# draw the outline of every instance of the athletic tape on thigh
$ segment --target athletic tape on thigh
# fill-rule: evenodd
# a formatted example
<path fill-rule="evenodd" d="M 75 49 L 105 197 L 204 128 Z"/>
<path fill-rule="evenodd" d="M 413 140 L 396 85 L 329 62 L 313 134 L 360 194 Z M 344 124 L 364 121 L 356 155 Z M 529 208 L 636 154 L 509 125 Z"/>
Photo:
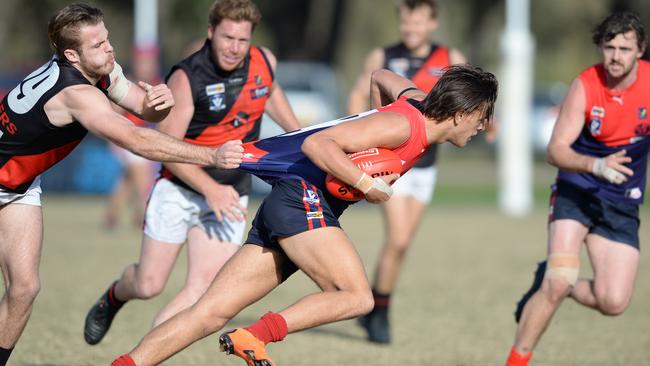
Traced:
<path fill-rule="evenodd" d="M 579 259 L 576 255 L 561 253 L 551 254 L 548 259 L 548 267 L 545 273 L 545 278 L 554 279 L 563 279 L 566 281 L 573 287 L 577 281 L 579 270 Z"/>

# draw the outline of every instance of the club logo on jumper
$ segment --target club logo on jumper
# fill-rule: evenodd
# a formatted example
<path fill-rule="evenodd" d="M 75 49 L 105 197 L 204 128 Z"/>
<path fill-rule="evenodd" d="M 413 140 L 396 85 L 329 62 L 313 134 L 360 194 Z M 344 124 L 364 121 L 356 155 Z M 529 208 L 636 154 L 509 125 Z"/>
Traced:
<path fill-rule="evenodd" d="M 601 119 L 605 117 L 605 111 L 604 107 L 598 106 L 593 106 L 591 109 L 591 118 L 601 118 Z"/>
<path fill-rule="evenodd" d="M 306 216 L 308 220 L 321 219 L 324 217 L 323 213 L 322 211 L 319 211 L 315 212 L 307 212 Z"/>
<path fill-rule="evenodd" d="M 625 196 L 626 198 L 637 199 L 641 199 L 642 195 L 642 192 L 640 188 L 638 187 L 633 187 L 635 188 L 627 189 L 625 192 Z"/>
<path fill-rule="evenodd" d="M 600 106 L 593 106 L 591 109 L 589 126 L 590 132 L 592 136 L 596 136 L 601 134 L 602 120 L 605 116 L 605 111 L 604 107 Z"/>
<path fill-rule="evenodd" d="M 255 75 L 255 84 L 258 85 L 262 85 L 262 83 L 263 81 L 261 76 L 259 75 Z"/>
<path fill-rule="evenodd" d="M 592 136 L 596 136 L 601 134 L 601 130 L 602 124 L 600 120 L 598 119 L 592 119 L 589 126 L 590 132 Z"/>
<path fill-rule="evenodd" d="M 319 204 L 320 200 L 318 194 L 312 190 L 308 189 L 307 189 L 304 196 L 303 197 L 303 201 L 313 205 L 315 204 Z"/>
<path fill-rule="evenodd" d="M 215 84 L 212 84 L 205 87 L 207 96 L 211 96 L 217 94 L 224 94 L 225 92 L 225 84 L 223 83 L 219 83 Z"/>
<path fill-rule="evenodd" d="M 250 91 L 250 95 L 253 100 L 268 96 L 269 92 L 269 87 L 267 86 L 263 86 L 263 87 L 252 89 Z"/>
<path fill-rule="evenodd" d="M 639 108 L 638 109 L 638 118 L 641 119 L 647 119 L 647 108 L 645 107 L 641 107 Z"/>
<path fill-rule="evenodd" d="M 209 109 L 212 111 L 220 111 L 226 109 L 225 94 L 225 83 L 216 83 L 218 84 L 213 84 L 205 86 L 205 92 L 209 99 Z"/>

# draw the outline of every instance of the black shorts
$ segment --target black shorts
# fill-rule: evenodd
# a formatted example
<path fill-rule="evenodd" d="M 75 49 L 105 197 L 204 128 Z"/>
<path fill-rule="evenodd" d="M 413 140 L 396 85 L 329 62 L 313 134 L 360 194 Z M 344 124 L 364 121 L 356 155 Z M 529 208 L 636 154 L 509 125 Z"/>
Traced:
<path fill-rule="evenodd" d="M 283 280 L 287 278 L 298 269 L 295 265 L 286 255 L 278 243 L 278 239 L 292 236 L 307 231 L 325 227 L 340 227 L 338 219 L 347 206 L 351 203 L 336 199 L 319 189 L 314 185 L 304 180 L 285 179 L 275 183 L 269 195 L 263 201 L 257 212 L 245 243 L 257 245 L 268 249 L 277 251 L 284 256 L 284 264 L 282 269 Z"/>
<path fill-rule="evenodd" d="M 639 250 L 639 237 L 638 232 L 640 224 L 638 205 L 628 203 L 618 202 L 597 196 L 570 183 L 559 181 L 552 186 L 549 216 L 549 223 L 555 220 L 564 219 L 574 219 L 589 228 L 589 233 L 597 234 L 607 239 L 629 245 Z"/>

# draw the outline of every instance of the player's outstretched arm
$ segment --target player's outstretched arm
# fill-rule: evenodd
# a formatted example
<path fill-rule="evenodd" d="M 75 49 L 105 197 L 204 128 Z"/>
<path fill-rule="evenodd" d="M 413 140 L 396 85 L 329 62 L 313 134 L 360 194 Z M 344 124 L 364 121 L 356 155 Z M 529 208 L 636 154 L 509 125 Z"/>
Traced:
<path fill-rule="evenodd" d="M 426 97 L 426 93 L 418 89 L 412 81 L 396 74 L 396 73 L 386 69 L 381 69 L 373 72 L 371 77 L 370 92 L 371 104 L 373 108 L 375 108 L 389 104 L 393 102 L 403 95 L 420 100 Z"/>
<path fill-rule="evenodd" d="M 66 88 L 64 98 L 66 106 L 72 118 L 78 121 L 91 132 L 139 155 L 152 160 L 167 162 L 178 162 L 205 165 L 212 165 L 225 169 L 230 169 L 238 167 L 243 154 L 243 149 L 240 141 L 230 141 L 217 149 L 185 143 L 168 135 L 152 129 L 134 126 L 128 119 L 113 111 L 107 98 L 96 88 L 84 85 Z"/>
<path fill-rule="evenodd" d="M 584 112 L 586 105 L 586 100 L 584 87 L 579 79 L 575 79 L 571 85 L 563 103 L 547 149 L 547 159 L 550 164 L 560 169 L 569 171 L 591 173 L 612 183 L 619 184 L 625 182 L 628 176 L 633 175 L 633 171 L 624 165 L 632 160 L 626 155 L 624 150 L 602 158 L 598 158 L 577 153 L 571 146 L 577 140 L 584 126 Z"/>

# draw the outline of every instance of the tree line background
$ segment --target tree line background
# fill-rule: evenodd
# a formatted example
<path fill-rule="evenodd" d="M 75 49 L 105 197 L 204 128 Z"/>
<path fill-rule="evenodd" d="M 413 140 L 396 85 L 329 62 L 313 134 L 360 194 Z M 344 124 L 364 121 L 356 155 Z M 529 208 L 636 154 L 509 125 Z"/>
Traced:
<path fill-rule="evenodd" d="M 398 21 L 395 0 L 256 0 L 264 18 L 254 33 L 254 43 L 270 48 L 281 61 L 295 60 L 321 62 L 329 65 L 338 73 L 343 93 L 347 91 L 362 66 L 365 57 L 372 48 L 398 41 Z M 599 59 L 596 50 L 591 43 L 591 29 L 610 11 L 628 9 L 638 11 L 649 28 L 650 2 L 641 0 L 531 0 L 531 29 L 536 43 L 535 58 L 535 79 L 540 82 L 558 80 L 568 83 L 581 70 Z M 467 56 L 469 61 L 498 73 L 501 51 L 500 37 L 505 24 L 505 0 L 440 0 L 440 26 L 433 39 L 460 49 Z M 3 50 L 0 57 L 0 74 L 14 74 L 23 75 L 34 66 L 42 64 L 51 54 L 47 40 L 47 22 L 52 13 L 71 2 L 63 0 L 4 0 L 0 14 L 0 42 Z M 181 59 L 190 43 L 206 36 L 207 12 L 213 0 L 159 0 L 159 27 L 162 73 Z M 87 0 L 89 4 L 100 7 L 105 13 L 105 19 L 119 62 L 128 69 L 132 58 L 133 18 L 133 0 Z"/>

